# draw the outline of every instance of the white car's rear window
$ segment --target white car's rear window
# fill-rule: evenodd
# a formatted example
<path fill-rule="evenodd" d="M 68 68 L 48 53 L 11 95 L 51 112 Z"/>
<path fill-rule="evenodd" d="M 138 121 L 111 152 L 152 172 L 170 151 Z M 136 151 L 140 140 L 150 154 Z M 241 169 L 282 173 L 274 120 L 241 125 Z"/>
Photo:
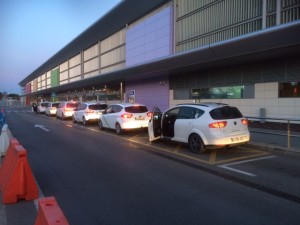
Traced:
<path fill-rule="evenodd" d="M 148 110 L 146 106 L 128 106 L 130 107 L 126 107 L 125 110 L 126 112 L 131 113 L 144 113 L 148 112 Z"/>
<path fill-rule="evenodd" d="M 241 112 L 235 107 L 228 106 L 224 106 L 224 107 L 217 108 L 210 111 L 210 116 L 215 120 L 233 119 L 242 118 L 243 116 Z"/>

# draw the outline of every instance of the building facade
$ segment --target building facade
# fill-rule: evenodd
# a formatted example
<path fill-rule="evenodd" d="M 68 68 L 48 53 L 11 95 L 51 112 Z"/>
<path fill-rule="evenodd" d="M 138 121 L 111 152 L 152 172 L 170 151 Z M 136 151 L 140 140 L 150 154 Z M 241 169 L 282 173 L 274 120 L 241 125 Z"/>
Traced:
<path fill-rule="evenodd" d="M 227 103 L 237 106 L 245 116 L 300 119 L 300 0 L 129 0 L 124 0 L 46 62 L 30 74 L 19 83 L 23 88 L 28 103 L 33 100 L 70 100 L 89 101 L 94 100 L 110 102 L 136 102 L 146 104 L 150 110 L 155 105 L 163 110 L 178 103 L 211 101 Z"/>

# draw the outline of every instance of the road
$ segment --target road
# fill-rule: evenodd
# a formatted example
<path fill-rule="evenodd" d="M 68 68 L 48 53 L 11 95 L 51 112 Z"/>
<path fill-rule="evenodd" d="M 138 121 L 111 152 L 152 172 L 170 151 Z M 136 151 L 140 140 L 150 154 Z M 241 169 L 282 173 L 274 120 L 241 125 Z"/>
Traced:
<path fill-rule="evenodd" d="M 95 125 L 85 127 L 79 124 L 74 124 L 70 121 L 64 121 L 28 112 L 9 112 L 7 116 L 7 122 L 14 137 L 18 139 L 28 152 L 28 158 L 33 172 L 41 191 L 41 196 L 55 196 L 70 224 L 75 225 L 87 224 L 91 225 L 106 224 L 141 224 L 145 225 L 162 224 L 166 225 L 199 224 L 246 224 L 298 224 L 300 217 L 300 170 L 299 155 L 274 153 L 267 152 L 245 146 L 240 148 L 215 151 L 210 151 L 201 155 L 196 155 L 189 152 L 187 147 L 173 143 L 160 142 L 153 144 L 148 143 L 146 132 L 130 132 L 122 136 L 117 136 L 112 130 L 99 131 Z M 26 205 L 26 219 L 24 213 L 19 213 L 18 220 L 28 220 L 29 225 L 34 220 L 36 213 L 33 203 L 23 201 L 15 205 L 7 206 L 8 225 L 13 224 L 13 216 L 18 210 L 19 204 Z"/>

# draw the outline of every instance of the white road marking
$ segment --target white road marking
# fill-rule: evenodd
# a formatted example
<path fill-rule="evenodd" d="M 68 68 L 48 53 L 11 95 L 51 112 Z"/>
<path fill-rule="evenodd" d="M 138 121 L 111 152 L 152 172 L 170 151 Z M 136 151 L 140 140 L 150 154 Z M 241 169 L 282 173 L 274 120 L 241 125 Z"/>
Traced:
<path fill-rule="evenodd" d="M 37 125 L 37 124 L 33 127 L 37 127 L 43 129 L 43 130 L 48 132 L 51 131 L 47 129 L 42 125 Z"/>
<path fill-rule="evenodd" d="M 244 171 L 232 168 L 230 166 L 239 164 L 251 162 L 261 160 L 268 159 L 276 157 L 277 156 L 269 156 L 265 157 L 259 158 L 254 159 L 246 160 L 241 161 L 227 164 L 221 165 L 219 167 L 229 170 L 239 173 L 253 177 L 257 176 L 257 175 Z"/>

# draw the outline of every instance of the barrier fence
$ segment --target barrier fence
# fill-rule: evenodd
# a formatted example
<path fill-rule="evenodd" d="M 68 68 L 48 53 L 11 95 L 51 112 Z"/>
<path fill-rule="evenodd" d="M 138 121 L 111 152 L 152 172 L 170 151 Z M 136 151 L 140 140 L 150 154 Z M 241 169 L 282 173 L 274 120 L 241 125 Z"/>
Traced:
<path fill-rule="evenodd" d="M 274 132 L 280 130 L 285 133 L 282 134 L 286 136 L 287 136 L 287 148 L 291 148 L 291 138 L 294 137 L 300 137 L 299 135 L 292 135 L 292 131 L 299 132 L 300 134 L 300 119 L 281 118 L 263 117 L 251 117 L 245 116 L 245 118 L 247 118 L 249 122 L 249 127 L 251 127 L 252 122 L 258 122 L 258 128 L 264 128 L 260 130 L 261 133 L 265 133 L 276 135 L 278 135 L 278 132 Z M 274 129 L 274 126 L 270 128 L 271 127 L 264 124 L 268 124 L 269 123 L 277 124 L 277 129 Z M 263 129 L 269 129 L 265 132 L 263 130 Z"/>

